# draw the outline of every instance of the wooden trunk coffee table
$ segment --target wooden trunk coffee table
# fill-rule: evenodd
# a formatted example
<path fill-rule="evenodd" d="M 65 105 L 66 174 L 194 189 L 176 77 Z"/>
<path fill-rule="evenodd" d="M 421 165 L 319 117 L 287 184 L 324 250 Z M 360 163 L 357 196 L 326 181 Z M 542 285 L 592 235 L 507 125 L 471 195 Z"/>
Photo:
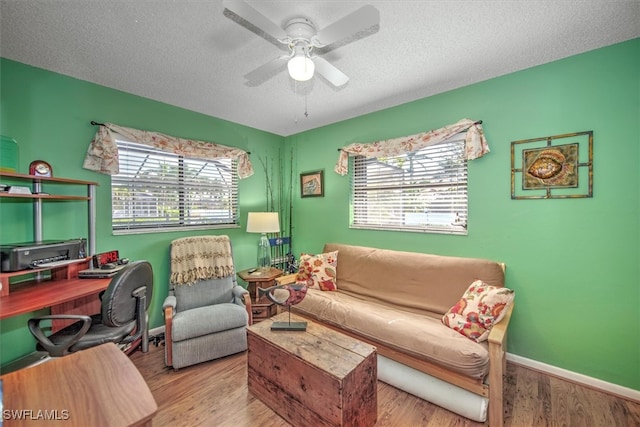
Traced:
<path fill-rule="evenodd" d="M 289 313 L 282 313 L 268 320 L 248 327 L 248 390 L 287 421 L 295 426 L 373 426 L 377 420 L 377 353 L 375 347 L 308 320 L 307 331 L 271 331 L 272 321 L 288 321 Z M 291 321 L 306 321 L 299 316 L 291 314 Z"/>

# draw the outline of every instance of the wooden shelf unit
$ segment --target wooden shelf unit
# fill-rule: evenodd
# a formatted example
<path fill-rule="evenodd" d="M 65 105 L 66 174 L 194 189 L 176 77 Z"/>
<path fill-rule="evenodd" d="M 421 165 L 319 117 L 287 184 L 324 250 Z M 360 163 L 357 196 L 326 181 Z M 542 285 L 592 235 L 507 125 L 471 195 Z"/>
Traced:
<path fill-rule="evenodd" d="M 42 203 L 48 201 L 87 201 L 88 221 L 88 256 L 73 263 L 55 267 L 29 269 L 12 272 L 0 272 L 0 319 L 32 312 L 50 306 L 52 314 L 94 314 L 100 312 L 100 301 L 97 295 L 109 285 L 111 279 L 78 279 L 78 272 L 89 267 L 91 255 L 95 254 L 95 223 L 96 213 L 95 200 L 96 182 L 54 177 L 40 177 L 12 172 L 0 171 L 0 179 L 6 184 L 23 181 L 31 184 L 31 194 L 11 194 L 7 192 L 0 192 L 0 198 L 31 199 L 33 203 L 33 233 L 35 242 L 42 241 L 43 222 L 42 213 Z M 86 196 L 43 194 L 44 184 L 57 184 L 77 186 L 86 186 Z M 53 331 L 57 330 L 69 322 L 61 321 L 53 321 Z M 23 275 L 25 281 L 10 282 Z"/>
<path fill-rule="evenodd" d="M 42 177 L 31 175 L 13 172 L 5 171 L 0 171 L 0 177 L 14 178 L 19 179 L 32 181 L 45 182 L 65 183 L 72 184 L 93 185 L 97 185 L 97 183 L 92 181 L 81 180 L 65 178 L 53 177 Z"/>
<path fill-rule="evenodd" d="M 0 197 L 22 198 L 31 199 L 41 199 L 64 200 L 89 200 L 89 196 L 64 196 L 60 195 L 38 194 L 10 194 L 6 192 L 0 192 Z"/>
<path fill-rule="evenodd" d="M 5 178 L 11 180 L 26 181 L 32 184 L 31 190 L 32 194 L 11 194 L 7 192 L 0 192 L 0 198 L 30 199 L 33 200 L 34 217 L 33 221 L 34 241 L 42 241 L 42 232 L 43 228 L 42 221 L 42 203 L 47 200 L 56 201 L 88 201 L 88 254 L 91 255 L 95 254 L 95 220 L 96 216 L 95 195 L 96 187 L 98 183 L 91 181 L 52 177 L 42 177 L 12 172 L 0 171 L 0 178 Z M 87 196 L 68 195 L 42 194 L 43 190 L 45 184 L 58 184 L 82 186 L 86 186 L 87 190 Z"/>

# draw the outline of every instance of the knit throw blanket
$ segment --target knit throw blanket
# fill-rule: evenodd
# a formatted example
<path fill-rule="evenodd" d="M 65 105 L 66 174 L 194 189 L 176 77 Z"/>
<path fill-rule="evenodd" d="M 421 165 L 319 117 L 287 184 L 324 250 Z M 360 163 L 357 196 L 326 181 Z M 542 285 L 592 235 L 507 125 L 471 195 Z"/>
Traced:
<path fill-rule="evenodd" d="M 170 281 L 171 285 L 191 285 L 198 281 L 216 278 L 222 278 L 234 274 L 234 267 L 230 241 L 227 235 L 220 236 L 198 236 L 182 238 L 174 240 L 171 245 L 171 270 Z"/>

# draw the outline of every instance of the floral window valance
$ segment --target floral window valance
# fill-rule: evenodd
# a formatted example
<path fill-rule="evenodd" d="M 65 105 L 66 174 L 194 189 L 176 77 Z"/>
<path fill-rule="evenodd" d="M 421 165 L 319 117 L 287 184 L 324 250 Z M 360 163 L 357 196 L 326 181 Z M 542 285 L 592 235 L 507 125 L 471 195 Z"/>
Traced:
<path fill-rule="evenodd" d="M 253 168 L 249 158 L 249 153 L 240 149 L 203 141 L 191 140 L 166 135 L 156 132 L 146 131 L 105 123 L 100 126 L 88 148 L 83 167 L 103 174 L 114 175 L 119 173 L 119 163 L 116 139 L 116 134 L 129 141 L 151 146 L 160 150 L 188 157 L 210 160 L 221 158 L 230 158 L 238 161 L 238 178 L 247 178 L 253 174 Z"/>
<path fill-rule="evenodd" d="M 339 175 L 346 175 L 348 171 L 348 159 L 349 155 L 355 156 L 360 155 L 368 158 L 399 155 L 409 153 L 443 141 L 458 133 L 466 132 L 465 139 L 465 159 L 470 160 L 481 157 L 490 151 L 483 131 L 481 121 L 475 121 L 468 119 L 463 119 L 454 124 L 426 132 L 397 138 L 367 143 L 354 143 L 341 148 L 339 158 L 334 169 Z"/>

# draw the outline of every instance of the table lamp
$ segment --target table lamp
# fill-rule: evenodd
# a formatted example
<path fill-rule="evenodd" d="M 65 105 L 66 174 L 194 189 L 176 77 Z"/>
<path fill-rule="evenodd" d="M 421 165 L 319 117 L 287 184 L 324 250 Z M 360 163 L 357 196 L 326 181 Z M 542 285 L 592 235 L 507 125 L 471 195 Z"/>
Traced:
<path fill-rule="evenodd" d="M 253 233 L 261 233 L 261 237 L 258 246 L 258 269 L 262 272 L 268 272 L 271 267 L 271 252 L 269 240 L 266 235 L 266 233 L 276 233 L 280 231 L 278 212 L 248 212 L 247 228 L 246 232 Z"/>

